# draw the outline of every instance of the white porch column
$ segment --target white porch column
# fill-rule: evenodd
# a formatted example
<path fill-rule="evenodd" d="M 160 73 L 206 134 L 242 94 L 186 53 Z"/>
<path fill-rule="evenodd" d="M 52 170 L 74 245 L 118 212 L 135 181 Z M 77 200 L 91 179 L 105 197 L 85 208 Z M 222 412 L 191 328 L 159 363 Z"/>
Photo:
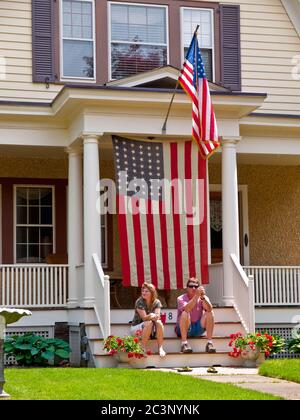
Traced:
<path fill-rule="evenodd" d="M 68 192 L 68 252 L 69 274 L 69 292 L 68 307 L 75 307 L 80 305 L 79 298 L 82 297 L 79 289 L 78 278 L 76 267 L 77 266 L 83 263 L 83 211 L 82 162 L 82 150 L 69 148 L 68 150 L 69 158 Z"/>
<path fill-rule="evenodd" d="M 224 277 L 223 302 L 226 306 L 230 306 L 234 303 L 233 286 L 233 264 L 231 260 L 230 254 L 235 254 L 239 260 L 239 225 L 238 202 L 238 186 L 237 173 L 236 150 L 236 145 L 240 139 L 240 137 L 225 138 L 222 139 L 222 215 L 223 237 L 223 257 Z"/>
<path fill-rule="evenodd" d="M 94 305 L 95 297 L 94 287 L 95 271 L 95 266 L 92 256 L 95 252 L 101 261 L 101 240 L 100 219 L 100 215 L 97 211 L 96 205 L 99 192 L 97 194 L 97 184 L 100 178 L 98 140 L 99 136 L 95 135 L 83 135 L 84 161 L 84 171 L 83 169 L 84 177 L 84 259 L 84 292 L 83 307 L 90 307 Z"/>

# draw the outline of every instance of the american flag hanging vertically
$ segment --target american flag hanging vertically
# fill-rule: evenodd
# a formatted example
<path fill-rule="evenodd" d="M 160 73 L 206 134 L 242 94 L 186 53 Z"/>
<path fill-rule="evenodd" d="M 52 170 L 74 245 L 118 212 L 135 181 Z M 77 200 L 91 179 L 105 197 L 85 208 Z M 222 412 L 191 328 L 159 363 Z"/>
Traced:
<path fill-rule="evenodd" d="M 191 98 L 192 100 L 192 135 L 198 145 L 200 153 L 203 158 L 208 158 L 220 145 L 215 115 L 210 95 L 209 85 L 207 80 L 197 37 L 197 33 L 195 32 L 193 37 L 185 59 L 184 65 L 178 80 L 182 87 Z"/>
<path fill-rule="evenodd" d="M 194 141 L 172 142 L 148 142 L 132 140 L 113 136 L 114 155 L 118 193 L 117 197 L 118 219 L 120 239 L 120 247 L 124 286 L 141 286 L 144 281 L 150 282 L 160 289 L 176 289 L 185 287 L 186 281 L 189 277 L 198 277 L 204 284 L 208 283 L 207 222 L 207 205 L 206 162 L 201 156 Z M 174 182 L 175 188 L 170 191 L 170 213 L 165 209 L 168 205 L 165 192 L 162 188 L 155 188 L 155 182 L 160 183 L 163 179 Z M 187 220 L 192 213 L 192 207 L 197 208 L 199 213 L 199 224 L 188 224 Z M 182 196 L 176 187 L 179 182 L 185 185 Z M 177 212 L 180 207 L 180 201 L 185 211 Z M 136 213 L 128 211 L 129 208 L 136 208 Z M 191 184 L 183 180 L 195 180 Z M 125 173 L 127 178 L 125 182 L 122 178 Z M 197 186 L 195 179 L 201 180 Z"/>

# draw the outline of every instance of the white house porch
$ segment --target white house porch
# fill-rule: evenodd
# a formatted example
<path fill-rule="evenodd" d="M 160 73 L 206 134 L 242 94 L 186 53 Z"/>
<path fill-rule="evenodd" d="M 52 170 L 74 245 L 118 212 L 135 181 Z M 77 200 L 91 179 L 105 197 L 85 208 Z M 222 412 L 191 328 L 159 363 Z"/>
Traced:
<path fill-rule="evenodd" d="M 2 136 L 8 143 L 18 145 L 20 141 L 16 133 L 22 125 L 25 141 L 33 146 L 49 148 L 56 146 L 64 147 L 68 156 L 68 264 L 27 265 L 3 264 L 0 268 L 0 305 L 29 307 L 36 310 L 34 316 L 28 322 L 35 327 L 44 323 L 66 322 L 70 325 L 86 324 L 86 333 L 91 342 L 107 335 L 114 330 L 115 310 L 110 310 L 109 278 L 104 275 L 100 260 L 102 249 L 100 219 L 96 204 L 99 195 L 97 184 L 102 175 L 101 160 L 106 153 L 111 153 L 111 133 L 142 139 L 151 137 L 180 140 L 190 137 L 190 102 L 185 95 L 179 94 L 175 100 L 165 136 L 160 131 L 170 97 L 169 91 L 121 87 L 122 93 L 117 86 L 105 88 L 91 88 L 70 86 L 64 88 L 49 108 L 34 107 L 30 110 L 24 106 L 24 112 L 34 115 L 35 120 L 25 127 L 13 110 L 9 111 L 16 127 Z M 270 136 L 260 142 L 262 134 L 270 130 L 270 121 L 250 114 L 259 107 L 266 97 L 261 94 L 236 94 L 218 90 L 212 94 L 222 139 L 222 153 L 215 154 L 222 162 L 222 180 L 223 263 L 210 265 L 210 283 L 206 290 L 214 304 L 220 306 L 220 320 L 226 308 L 234 308 L 227 322 L 235 324 L 224 327 L 223 339 L 226 334 L 237 329 L 254 330 L 255 324 L 254 307 L 255 299 L 262 304 L 271 304 L 270 279 L 279 271 L 282 279 L 284 270 L 270 266 L 268 276 L 257 277 L 256 284 L 248 279 L 240 264 L 237 160 L 240 154 L 265 154 L 267 150 L 275 154 L 292 154 L 291 150 L 295 151 L 293 139 L 296 129 L 294 122 L 278 121 L 278 125 L 285 128 L 285 136 L 289 132 L 291 137 L 282 148 L 280 129 L 277 140 Z M 281 304 L 299 306 L 299 274 L 293 274 L 293 294 L 286 294 Z M 266 290 L 261 301 L 260 290 Z M 24 319 L 20 326 L 29 326 Z M 273 123 L 271 133 L 276 137 Z"/>

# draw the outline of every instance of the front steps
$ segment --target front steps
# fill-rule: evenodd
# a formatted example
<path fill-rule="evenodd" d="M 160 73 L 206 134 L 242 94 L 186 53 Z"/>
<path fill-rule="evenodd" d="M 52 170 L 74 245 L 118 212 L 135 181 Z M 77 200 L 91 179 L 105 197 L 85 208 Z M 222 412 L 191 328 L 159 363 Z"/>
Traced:
<path fill-rule="evenodd" d="M 215 354 L 211 354 L 205 353 L 206 337 L 189 339 L 189 343 L 194 353 L 186 354 L 180 354 L 181 341 L 176 335 L 174 331 L 177 309 L 167 309 L 162 311 L 167 313 L 167 321 L 165 325 L 165 329 L 164 348 L 167 354 L 166 358 L 160 358 L 157 354 L 157 347 L 156 340 L 149 340 L 149 347 L 155 354 L 146 358 L 142 359 L 142 367 L 148 367 L 167 368 L 188 366 L 195 367 L 203 367 L 215 365 L 224 366 L 240 366 L 240 360 L 233 358 L 228 355 L 230 348 L 228 345 L 230 339 L 229 335 L 238 331 L 245 332 L 233 307 L 220 307 L 214 308 L 215 318 L 215 325 L 213 341 L 217 351 Z M 117 367 L 119 363 L 112 357 L 107 355 L 103 350 L 103 340 L 99 339 L 100 331 L 95 319 L 91 316 L 86 325 L 86 332 L 89 339 L 90 350 L 93 355 L 94 365 L 97 367 Z M 130 335 L 130 322 L 133 316 L 133 309 L 111 309 L 111 334 L 121 336 Z"/>

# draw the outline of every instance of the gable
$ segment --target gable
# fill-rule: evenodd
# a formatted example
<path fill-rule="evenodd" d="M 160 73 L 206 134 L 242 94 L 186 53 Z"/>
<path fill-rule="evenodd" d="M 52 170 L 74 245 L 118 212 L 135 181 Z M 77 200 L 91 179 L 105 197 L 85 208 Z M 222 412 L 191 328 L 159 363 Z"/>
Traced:
<path fill-rule="evenodd" d="M 300 0 L 281 0 L 284 7 L 289 17 L 292 22 L 294 27 L 300 37 Z"/>
<path fill-rule="evenodd" d="M 164 89 L 175 89 L 180 74 L 180 70 L 175 67 L 171 66 L 166 66 L 161 68 L 156 69 L 146 72 L 140 73 L 136 75 L 106 83 L 107 86 L 129 87 L 133 87 Z M 213 91 L 222 91 L 227 92 L 230 90 L 211 82 L 209 82 L 210 89 Z M 176 89 L 182 89 L 180 85 Z"/>

